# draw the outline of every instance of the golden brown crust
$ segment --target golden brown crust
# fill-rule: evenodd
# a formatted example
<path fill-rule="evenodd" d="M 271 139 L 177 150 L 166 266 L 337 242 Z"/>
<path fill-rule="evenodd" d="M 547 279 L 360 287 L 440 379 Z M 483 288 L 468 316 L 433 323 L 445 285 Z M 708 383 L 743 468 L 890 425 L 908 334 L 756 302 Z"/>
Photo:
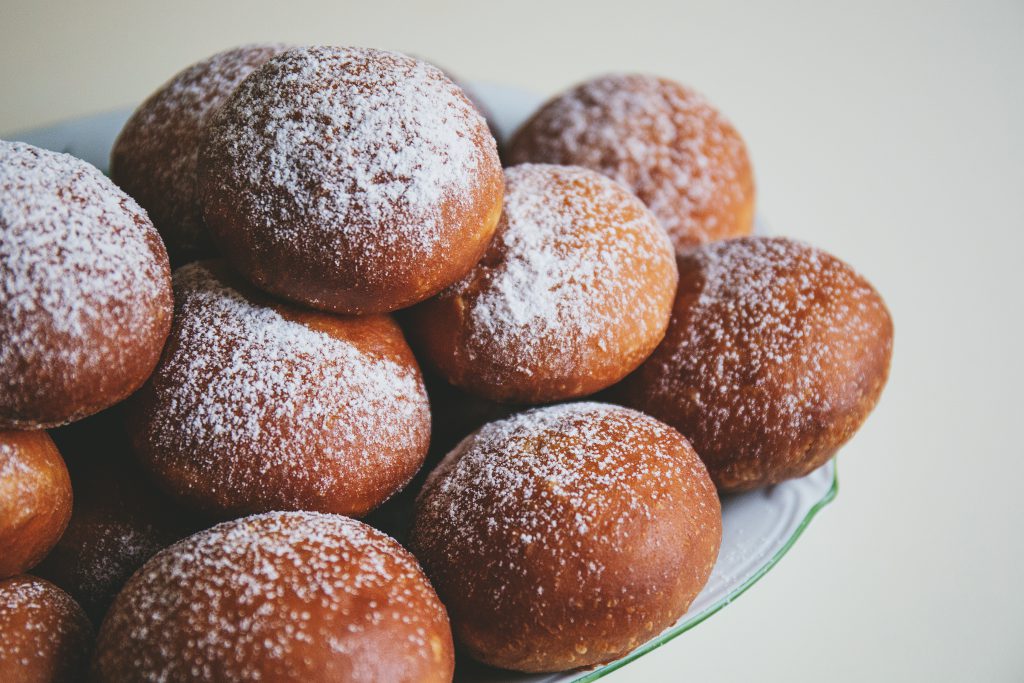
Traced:
<path fill-rule="evenodd" d="M 502 174 L 494 140 L 486 123 L 459 88 L 434 67 L 397 53 L 351 48 L 312 47 L 293 50 L 269 61 L 242 83 L 208 127 L 199 160 L 199 184 L 206 222 L 222 251 L 247 278 L 265 291 L 318 309 L 357 314 L 392 311 L 421 301 L 463 276 L 479 258 L 493 234 L 501 210 Z"/>
<path fill-rule="evenodd" d="M 449 611 L 456 636 L 472 656 L 494 666 L 534 672 L 563 670 L 608 662 L 624 655 L 678 620 L 704 585 L 716 560 L 721 537 L 720 504 L 706 470 L 686 440 L 670 427 L 637 412 L 604 404 L 576 403 L 537 409 L 489 424 L 464 440 L 430 476 L 418 499 L 411 544 Z"/>
<path fill-rule="evenodd" d="M 100 630 L 93 672 L 96 682 L 124 683 L 148 680 L 232 681 L 239 680 L 276 680 L 344 681 L 350 683 L 450 683 L 455 661 L 446 611 L 413 557 L 394 540 L 360 522 L 339 515 L 293 512 L 258 515 L 225 523 L 195 535 L 159 553 L 134 575 L 116 600 Z"/>
<path fill-rule="evenodd" d="M 415 344 L 432 366 L 455 385 L 491 400 L 518 403 L 542 403 L 588 395 L 619 381 L 640 364 L 657 345 L 666 330 L 677 278 L 671 244 L 655 218 L 627 189 L 601 175 L 583 168 L 528 164 L 506 169 L 505 205 L 498 231 L 487 252 L 466 278 L 409 312 L 407 326 Z"/>
<path fill-rule="evenodd" d="M 6 683 L 76 683 L 85 680 L 94 637 L 93 629 L 81 607 L 67 594 L 48 582 L 33 576 L 22 575 L 0 581 L 0 679 Z"/>
<path fill-rule="evenodd" d="M 43 431 L 32 432 L 0 431 L 0 549 L 0 578 L 22 573 L 37 564 L 55 544 L 67 526 L 72 506 L 72 490 L 67 468 L 51 438 Z"/>
<path fill-rule="evenodd" d="M 886 382 L 892 350 L 893 323 L 882 299 L 867 281 L 846 264 L 820 250 L 785 238 L 746 238 L 707 245 L 679 258 L 680 284 L 669 332 L 651 358 L 615 390 L 618 400 L 658 417 L 680 430 L 693 443 L 721 491 L 742 491 L 804 475 L 825 463 L 855 432 L 875 405 Z"/>
<path fill-rule="evenodd" d="M 168 257 L 160 238 L 142 208 L 85 161 L 19 143 L 0 142 L 0 189 L 4 194 L 3 213 L 0 217 L 0 368 L 0 429 L 38 429 L 62 425 L 93 414 L 126 398 L 144 382 L 156 364 L 171 324 L 172 302 Z"/>
<path fill-rule="evenodd" d="M 271 510 L 304 509 L 363 516 L 407 483 L 423 462 L 429 444 L 429 406 L 419 368 L 397 324 L 388 316 L 343 317 L 277 303 L 245 284 L 218 261 L 185 265 L 175 273 L 176 319 L 162 362 L 146 386 L 133 399 L 128 424 L 135 453 L 160 486 L 189 505 L 216 515 L 231 516 Z"/>
<path fill-rule="evenodd" d="M 581 84 L 546 103 L 515 135 L 509 147 L 510 163 L 533 162 L 580 165 L 604 173 L 631 189 L 657 215 L 679 251 L 701 243 L 750 234 L 753 226 L 755 195 L 754 179 L 745 144 L 733 126 L 698 93 L 668 79 L 632 74 L 604 76 Z"/>
<path fill-rule="evenodd" d="M 110 175 L 114 181 L 145 208 L 165 242 L 174 262 L 181 263 L 194 258 L 212 255 L 213 246 L 204 225 L 196 187 L 196 165 L 201 134 L 208 121 L 236 87 L 249 73 L 275 55 L 287 50 L 287 45 L 246 45 L 216 54 L 179 72 L 138 107 L 123 127 L 111 150 Z"/>

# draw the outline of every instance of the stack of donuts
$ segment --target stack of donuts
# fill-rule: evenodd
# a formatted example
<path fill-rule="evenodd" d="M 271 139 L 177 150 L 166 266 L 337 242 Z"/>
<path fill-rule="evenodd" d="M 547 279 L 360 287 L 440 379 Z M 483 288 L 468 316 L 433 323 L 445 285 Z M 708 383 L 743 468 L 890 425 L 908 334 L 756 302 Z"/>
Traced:
<path fill-rule="evenodd" d="M 177 74 L 134 112 L 113 147 L 110 179 L 84 161 L 17 142 L 0 145 L 0 681 L 145 680 L 452 681 L 456 653 L 495 667 L 535 673 L 589 667 L 620 658 L 678 620 L 710 577 L 722 538 L 720 496 L 801 477 L 827 462 L 872 411 L 886 380 L 892 348 L 892 320 L 878 292 L 850 266 L 821 250 L 790 239 L 752 236 L 755 199 L 752 169 L 740 134 L 703 96 L 670 80 L 636 74 L 599 77 L 553 98 L 499 148 L 482 111 L 446 73 L 419 59 L 375 49 L 254 44 L 218 54 Z"/>

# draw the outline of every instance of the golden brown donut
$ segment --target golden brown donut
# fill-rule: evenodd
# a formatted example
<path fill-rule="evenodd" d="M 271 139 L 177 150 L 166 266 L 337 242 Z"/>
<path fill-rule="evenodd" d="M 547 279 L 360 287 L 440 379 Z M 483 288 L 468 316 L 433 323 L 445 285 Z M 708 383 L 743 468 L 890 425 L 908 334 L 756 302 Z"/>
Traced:
<path fill-rule="evenodd" d="M 88 416 L 124 399 L 144 382 L 156 364 L 171 323 L 172 303 L 169 265 L 165 248 L 143 209 L 98 171 L 84 161 L 24 144 L 0 141 L 0 314 L 0 429 L 36 429 L 60 425 Z"/>
<path fill-rule="evenodd" d="M 416 348 L 451 383 L 491 400 L 520 403 L 541 403 L 588 395 L 619 381 L 646 359 L 660 341 L 668 324 L 677 278 L 672 245 L 655 218 L 635 196 L 609 178 L 583 168 L 528 164 L 506 169 L 505 205 L 496 236 L 482 259 L 464 279 L 408 313 L 408 330 Z"/>
<path fill-rule="evenodd" d="M 52 435 L 66 459 L 74 492 L 74 501 L 70 521 L 64 533 L 43 561 L 33 569 L 33 573 L 56 584 L 76 599 L 94 623 L 99 624 L 107 608 L 130 575 L 155 553 L 204 526 L 204 522 L 175 503 L 149 480 L 129 452 L 121 411 L 114 409 L 57 431 Z"/>
<path fill-rule="evenodd" d="M 663 342 L 647 362 L 616 389 L 619 399 L 676 427 L 691 441 L 721 491 L 742 491 L 804 475 L 825 463 L 859 428 L 876 403 L 887 379 L 892 350 L 893 324 L 885 304 L 874 288 L 848 265 L 819 249 L 789 239 L 752 237 L 709 244 L 679 258 L 680 285 L 669 330 Z"/>
<path fill-rule="evenodd" d="M 0 580 L 0 679 L 6 683 L 74 683 L 85 680 L 94 638 L 93 629 L 81 607 L 69 596 L 51 583 L 33 576 L 23 575 Z"/>
<path fill-rule="evenodd" d="M 549 101 L 514 135 L 509 152 L 509 163 L 534 162 L 579 165 L 604 173 L 631 189 L 660 220 L 680 251 L 704 242 L 750 234 L 753 226 L 755 195 L 753 174 L 744 142 L 732 125 L 698 93 L 671 80 L 641 75 L 607 75 L 583 83 Z"/>
<path fill-rule="evenodd" d="M 246 285 L 218 262 L 196 262 L 175 271 L 175 323 L 164 355 L 154 375 L 133 399 L 128 424 L 134 451 L 160 486 L 191 506 L 222 517 L 282 509 L 306 509 L 360 516 L 370 511 L 409 481 L 422 464 L 429 444 L 430 410 L 419 368 L 397 324 L 388 316 L 343 317 L 276 303 Z"/>
<path fill-rule="evenodd" d="M 0 578 L 19 574 L 35 566 L 56 543 L 67 526 L 72 511 L 72 492 L 70 478 L 64 462 L 52 440 L 44 431 L 29 432 L 0 431 Z"/>
<path fill-rule="evenodd" d="M 452 640 L 446 612 L 414 558 L 395 541 L 361 522 L 337 515 L 303 512 L 274 512 L 227 522 L 195 535 L 157 554 L 130 580 L 112 606 L 100 630 L 92 672 L 97 683 L 127 683 L 146 680 L 239 681 L 243 680 L 436 683 L 452 681 L 454 665 Z"/>
<path fill-rule="evenodd" d="M 411 545 L 449 611 L 455 634 L 471 656 L 493 666 L 531 672 L 552 671 L 589 666 L 617 659 L 658 634 L 683 615 L 710 575 L 721 540 L 721 512 L 715 489 L 701 461 L 684 438 L 672 428 L 638 412 L 606 404 L 578 403 L 535 409 L 485 426 L 462 441 L 431 475 L 418 498 Z"/>
<path fill-rule="evenodd" d="M 113 146 L 110 162 L 110 177 L 144 207 L 162 236 L 175 262 L 212 254 L 213 247 L 204 225 L 196 187 L 196 164 L 201 133 L 212 116 L 243 79 L 264 62 L 289 48 L 276 43 L 243 46 L 222 52 L 190 66 L 173 77 L 139 106 L 125 124 Z"/>
<path fill-rule="evenodd" d="M 494 141 L 485 121 L 458 87 L 433 66 L 401 54 L 362 48 L 312 47 L 292 50 L 268 61 L 241 84 L 212 120 L 199 153 L 199 188 L 206 222 L 220 249 L 247 278 L 266 291 L 311 307 L 343 313 L 387 312 L 417 303 L 462 277 L 479 258 L 494 233 L 501 207 L 502 175 Z"/>

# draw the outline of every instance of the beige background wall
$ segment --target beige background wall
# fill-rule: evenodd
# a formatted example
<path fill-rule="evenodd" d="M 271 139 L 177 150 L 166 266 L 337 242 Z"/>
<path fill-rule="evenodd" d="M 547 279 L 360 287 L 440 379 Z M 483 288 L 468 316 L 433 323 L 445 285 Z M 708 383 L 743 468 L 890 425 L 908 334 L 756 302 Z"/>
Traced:
<path fill-rule="evenodd" d="M 1024 681 L 1024 593 L 1019 584 L 1024 566 L 1024 454 L 1018 425 L 1021 421 L 1024 210 L 1024 3 L 1016 2 L 934 2 L 780 3 L 759 7 L 717 2 L 433 2 L 404 5 L 367 0 L 134 3 L 112 0 L 61 2 L 1 0 L 0 16 L 0 133 L 138 101 L 180 67 L 225 47 L 256 40 L 346 43 L 395 48 L 429 57 L 467 78 L 510 83 L 549 94 L 589 75 L 611 70 L 643 70 L 671 76 L 696 86 L 727 112 L 747 138 L 757 170 L 761 211 L 775 231 L 798 236 L 830 249 L 862 270 L 888 299 L 898 330 L 891 385 L 876 412 L 840 458 L 841 493 L 776 569 L 735 604 L 677 641 L 625 669 L 611 680 L 773 681 L 866 680 Z"/>

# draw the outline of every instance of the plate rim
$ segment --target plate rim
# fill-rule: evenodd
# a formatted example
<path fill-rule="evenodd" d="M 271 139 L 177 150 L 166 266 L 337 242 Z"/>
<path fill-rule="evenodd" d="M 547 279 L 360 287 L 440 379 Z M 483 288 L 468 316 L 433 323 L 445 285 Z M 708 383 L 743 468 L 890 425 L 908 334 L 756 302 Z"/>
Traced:
<path fill-rule="evenodd" d="M 796 543 L 818 513 L 835 500 L 839 491 L 838 466 L 838 457 L 834 456 L 830 461 L 832 466 L 832 477 L 831 484 L 825 494 L 809 508 L 800 522 L 784 543 L 764 564 L 734 589 L 701 612 L 664 632 L 655 638 L 645 643 L 623 657 L 600 667 L 583 673 L 580 677 L 571 679 L 571 683 L 589 683 L 600 679 L 620 669 L 666 644 L 703 622 L 730 604 L 743 594 L 775 567 Z"/>

